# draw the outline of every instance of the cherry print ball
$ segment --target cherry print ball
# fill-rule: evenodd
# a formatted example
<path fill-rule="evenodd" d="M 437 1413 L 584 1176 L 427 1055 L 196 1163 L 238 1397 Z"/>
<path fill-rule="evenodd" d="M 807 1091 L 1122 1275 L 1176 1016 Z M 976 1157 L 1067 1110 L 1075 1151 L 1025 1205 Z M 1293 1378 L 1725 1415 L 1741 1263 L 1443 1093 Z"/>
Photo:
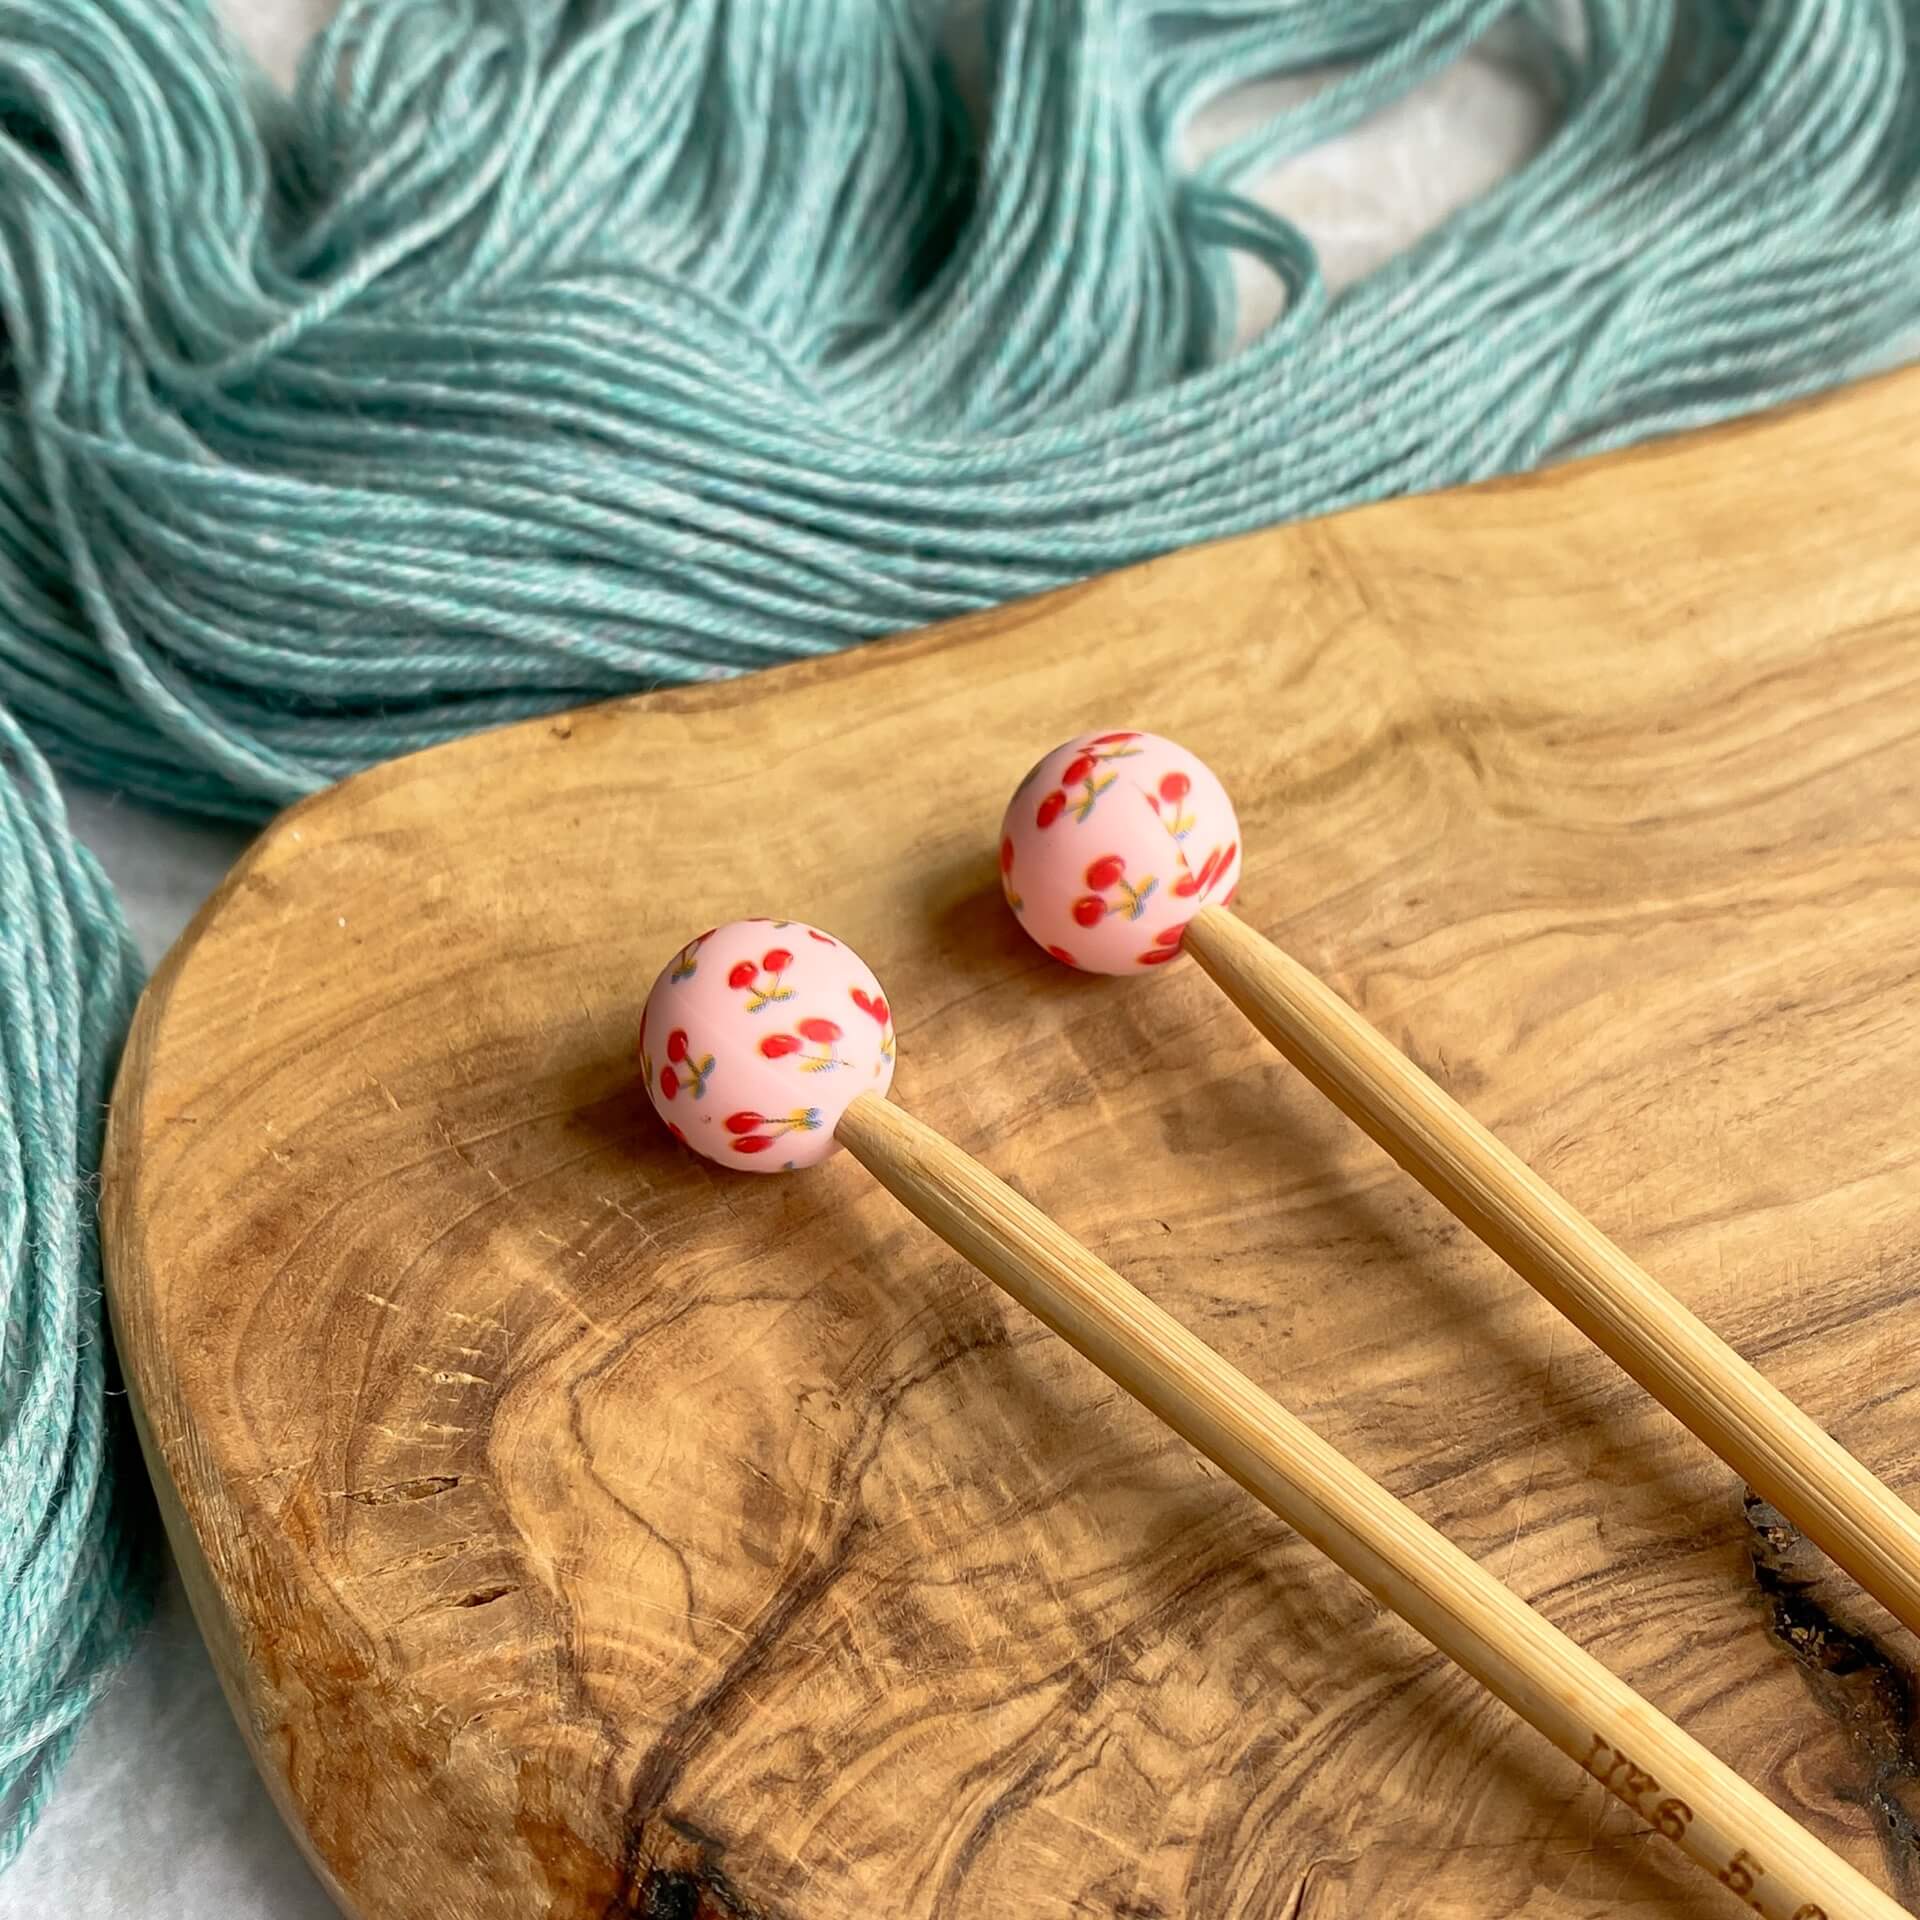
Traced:
<path fill-rule="evenodd" d="M 1016 792 L 1002 823 L 999 857 L 1003 891 L 1023 927 L 1053 957 L 1088 972 L 1133 974 L 1178 959 L 1185 926 L 1204 904 L 1225 904 L 1237 886 L 1241 864 L 1238 823 L 1225 789 L 1203 762 L 1171 741 L 1142 732 L 1112 731 L 1084 734 L 1054 749 L 1033 768 Z"/>
<path fill-rule="evenodd" d="M 822 931 L 796 921 L 750 919 L 715 928 L 688 943 L 670 960 L 648 993 L 638 1044 L 640 1070 L 654 1108 L 681 1142 L 724 1166 L 769 1173 L 816 1164 L 837 1149 L 833 1129 L 856 1094 L 886 1092 L 892 1077 L 896 1046 L 890 1008 L 875 976 L 852 950 Z"/>

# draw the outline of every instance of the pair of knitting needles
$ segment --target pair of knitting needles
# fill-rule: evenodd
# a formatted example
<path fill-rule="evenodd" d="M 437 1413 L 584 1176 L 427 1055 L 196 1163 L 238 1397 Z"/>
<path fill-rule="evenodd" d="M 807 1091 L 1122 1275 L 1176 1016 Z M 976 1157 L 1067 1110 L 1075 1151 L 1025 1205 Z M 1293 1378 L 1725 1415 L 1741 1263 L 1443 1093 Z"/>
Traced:
<path fill-rule="evenodd" d="M 761 1170 L 812 1163 L 841 1144 L 926 1225 L 1490 1690 L 1754 1911 L 1776 1920 L 1894 1920 L 1903 1910 L 1813 1836 L 1034 1206 L 950 1142 L 885 1099 L 895 1048 L 890 1009 L 870 971 L 832 937 L 794 922 L 739 922 L 694 940 L 659 977 L 642 1020 L 641 1055 L 650 1097 L 681 1140 L 725 1164 Z M 1147 734 L 1082 736 L 1046 757 L 1017 791 L 1001 836 L 1001 869 L 1009 900 L 1029 932 L 1065 963 L 1117 973 L 1189 952 L 1275 1047 L 1481 1238 L 1911 1627 L 1920 1630 L 1920 1519 L 1317 979 L 1225 909 L 1239 874 L 1239 832 L 1223 789 L 1199 762 Z"/>

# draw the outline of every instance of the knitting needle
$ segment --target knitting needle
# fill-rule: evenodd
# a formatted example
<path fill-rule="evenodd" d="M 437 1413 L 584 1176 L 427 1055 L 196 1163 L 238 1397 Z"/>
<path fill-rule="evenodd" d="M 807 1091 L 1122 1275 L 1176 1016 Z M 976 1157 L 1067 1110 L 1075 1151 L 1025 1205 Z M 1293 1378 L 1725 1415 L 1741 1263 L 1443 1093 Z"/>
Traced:
<path fill-rule="evenodd" d="M 1133 971 L 1190 953 L 1256 1027 L 1297 1068 L 1445 1206 L 1905 1624 L 1920 1632 L 1920 1517 L 1317 978 L 1225 908 L 1240 876 L 1239 829 L 1224 788 L 1204 765 L 1173 743 L 1135 732 L 1084 736 L 1049 753 L 1015 795 L 1002 830 L 1002 882 L 1026 930 L 1060 960 L 1095 971 Z"/>
<path fill-rule="evenodd" d="M 817 1163 L 841 1144 L 926 1225 L 1599 1780 L 1607 1790 L 1768 1920 L 1898 1920 L 1901 1909 L 1852 1868 L 1046 1216 L 952 1143 L 884 1099 L 895 1059 L 890 1008 L 874 977 L 847 947 L 797 922 L 744 921 L 717 929 L 684 947 L 656 981 L 643 1016 L 639 1054 L 650 1100 L 682 1141 L 723 1165 L 758 1170 Z"/>

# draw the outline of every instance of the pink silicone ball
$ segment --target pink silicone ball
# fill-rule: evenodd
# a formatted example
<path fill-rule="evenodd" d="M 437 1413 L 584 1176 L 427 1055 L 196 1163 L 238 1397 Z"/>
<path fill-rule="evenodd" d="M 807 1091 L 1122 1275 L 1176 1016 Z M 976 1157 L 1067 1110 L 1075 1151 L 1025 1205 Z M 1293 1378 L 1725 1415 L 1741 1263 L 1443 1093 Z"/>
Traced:
<path fill-rule="evenodd" d="M 680 1141 L 723 1166 L 768 1173 L 814 1165 L 836 1151 L 834 1129 L 850 1102 L 861 1092 L 885 1093 L 894 1072 L 895 1039 L 889 1006 L 875 976 L 852 950 L 822 931 L 795 920 L 747 919 L 715 928 L 682 948 L 655 981 L 643 1010 L 638 1052 L 647 1093 L 656 1111 Z"/>
<path fill-rule="evenodd" d="M 1226 903 L 1237 886 L 1241 865 L 1239 825 L 1224 787 L 1200 759 L 1171 741 L 1134 730 L 1079 735 L 1046 755 L 1020 784 L 1002 822 L 1000 871 L 1006 898 L 1026 932 L 1056 959 L 1083 970 L 1111 974 L 1133 973 L 1178 959 L 1185 927 L 1203 905 Z"/>

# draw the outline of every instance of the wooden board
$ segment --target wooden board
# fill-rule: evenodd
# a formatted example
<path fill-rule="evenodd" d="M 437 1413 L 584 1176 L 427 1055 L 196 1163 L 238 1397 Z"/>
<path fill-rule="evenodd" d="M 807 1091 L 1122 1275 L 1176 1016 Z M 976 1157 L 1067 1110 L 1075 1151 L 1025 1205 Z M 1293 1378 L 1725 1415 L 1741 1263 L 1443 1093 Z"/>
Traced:
<path fill-rule="evenodd" d="M 795 1180 L 727 1176 L 672 1148 L 629 1083 L 636 1012 L 654 970 L 687 933 L 754 910 L 816 919 L 871 959 L 899 1012 L 898 1098 L 995 1166 L 1870 1874 L 1915 1897 L 1912 1642 L 1782 1529 L 1753 1523 L 1737 1481 L 1275 1060 L 1190 966 L 1122 984 L 1075 977 L 1040 959 L 999 902 L 993 835 L 1006 792 L 1043 747 L 1085 725 L 1149 724 L 1202 751 L 1239 797 L 1249 852 L 1243 911 L 1331 981 L 1890 1482 L 1920 1496 L 1920 375 L 1770 421 L 1528 481 L 1386 506 L 1190 554 L 881 649 L 531 724 L 381 768 L 286 814 L 236 870 L 150 987 L 119 1084 L 106 1197 L 113 1308 L 149 1456 L 214 1654 L 278 1801 L 348 1912 L 373 1920 L 745 1916 L 760 1920 L 1227 1920 L 1705 1913 L 1712 1892 L 1573 1769 L 922 1232 L 847 1160 Z"/>

